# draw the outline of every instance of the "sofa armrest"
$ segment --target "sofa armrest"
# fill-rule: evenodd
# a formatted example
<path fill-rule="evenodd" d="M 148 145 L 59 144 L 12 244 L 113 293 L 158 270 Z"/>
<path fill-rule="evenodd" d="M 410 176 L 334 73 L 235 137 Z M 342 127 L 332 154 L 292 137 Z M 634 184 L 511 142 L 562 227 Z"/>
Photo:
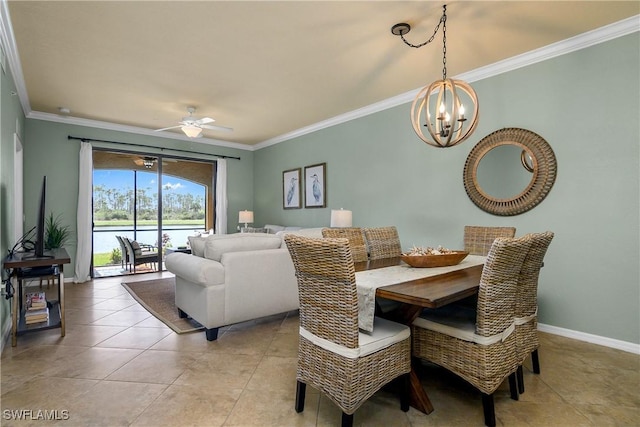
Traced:
<path fill-rule="evenodd" d="M 165 266 L 170 272 L 190 282 L 204 286 L 207 286 L 225 283 L 225 270 L 222 264 L 216 261 L 189 254 L 178 252 L 174 252 L 167 255 L 165 259 Z"/>

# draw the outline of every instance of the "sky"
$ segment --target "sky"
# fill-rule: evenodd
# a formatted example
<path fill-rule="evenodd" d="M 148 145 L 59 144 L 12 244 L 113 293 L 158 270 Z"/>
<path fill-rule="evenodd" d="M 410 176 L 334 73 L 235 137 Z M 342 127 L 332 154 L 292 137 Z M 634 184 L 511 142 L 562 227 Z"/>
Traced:
<path fill-rule="evenodd" d="M 106 188 L 115 188 L 124 189 L 129 188 L 133 189 L 134 185 L 133 180 L 133 171 L 129 170 L 94 170 L 93 179 L 93 185 L 98 186 L 102 185 Z M 164 188 L 172 190 L 173 193 L 194 194 L 204 195 L 204 187 L 199 184 L 194 183 L 174 177 L 165 177 Z M 157 176 L 155 172 L 139 172 L 137 173 L 138 181 L 137 187 L 140 189 L 150 188 L 154 191 L 157 187 Z"/>

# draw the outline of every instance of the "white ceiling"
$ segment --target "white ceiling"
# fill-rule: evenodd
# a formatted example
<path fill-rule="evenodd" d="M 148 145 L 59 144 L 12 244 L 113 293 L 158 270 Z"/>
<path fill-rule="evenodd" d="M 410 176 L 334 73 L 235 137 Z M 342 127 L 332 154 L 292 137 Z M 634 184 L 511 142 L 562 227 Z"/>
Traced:
<path fill-rule="evenodd" d="M 246 147 L 279 139 L 315 124 L 421 88 L 442 75 L 442 31 L 430 45 L 414 50 L 389 32 L 392 24 L 408 21 L 413 29 L 406 37 L 415 44 L 428 40 L 442 13 L 442 2 L 428 1 L 82 1 L 7 1 L 9 18 L 9 43 L 16 45 L 22 74 L 14 72 L 26 114 L 45 114 L 63 121 L 76 118 L 153 130 L 174 125 L 185 115 L 187 106 L 197 106 L 196 117 L 208 116 L 216 119 L 215 124 L 235 128 L 232 133 L 205 131 L 202 142 L 220 141 Z M 450 78 L 640 14 L 639 1 L 536 1 L 449 1 L 447 8 L 447 70 Z M 59 107 L 69 108 L 71 118 L 59 116 Z M 182 135 L 179 129 L 169 135 Z"/>

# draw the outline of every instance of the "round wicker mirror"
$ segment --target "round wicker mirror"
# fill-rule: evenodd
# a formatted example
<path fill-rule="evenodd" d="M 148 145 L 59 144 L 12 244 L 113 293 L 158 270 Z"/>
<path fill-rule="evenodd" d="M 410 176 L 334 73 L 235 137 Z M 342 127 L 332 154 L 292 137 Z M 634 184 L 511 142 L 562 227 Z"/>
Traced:
<path fill-rule="evenodd" d="M 546 196 L 555 182 L 557 167 L 555 155 L 551 147 L 542 137 L 535 133 L 524 129 L 516 128 L 505 128 L 494 132 L 483 138 L 471 151 L 466 161 L 463 174 L 463 180 L 466 192 L 473 203 L 483 210 L 496 215 L 511 216 L 523 213 L 538 205 Z M 478 180 L 478 168 L 482 159 L 492 150 L 503 145 L 514 145 L 523 150 L 523 155 L 527 155 L 527 164 L 532 170 L 532 177 L 527 186 L 518 194 L 511 198 L 499 198 L 492 195 L 480 186 Z"/>

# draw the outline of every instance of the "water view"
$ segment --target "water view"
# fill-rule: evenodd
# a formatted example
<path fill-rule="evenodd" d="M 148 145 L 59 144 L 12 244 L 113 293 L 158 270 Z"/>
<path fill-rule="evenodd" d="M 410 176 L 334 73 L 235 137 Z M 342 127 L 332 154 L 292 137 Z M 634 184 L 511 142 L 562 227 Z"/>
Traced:
<path fill-rule="evenodd" d="M 138 226 L 134 237 L 134 232 L 133 227 L 111 226 L 105 226 L 103 227 L 95 227 L 93 235 L 93 246 L 94 254 L 103 253 L 111 253 L 113 249 L 119 249 L 120 247 L 115 236 L 118 235 L 125 236 L 142 244 L 148 244 L 154 246 L 159 246 L 157 240 L 157 226 Z M 193 225 L 166 225 L 164 231 L 169 237 L 168 246 L 172 247 L 187 246 L 188 236 L 197 234 L 199 232 L 205 232 L 204 228 L 198 228 Z"/>
<path fill-rule="evenodd" d="M 158 174 L 158 170 L 105 169 L 94 169 L 93 178 L 93 218 L 94 222 L 93 241 L 94 265 L 117 264 L 119 258 L 112 253 L 114 249 L 121 249 L 115 235 L 124 236 L 141 244 L 157 247 L 178 247 L 187 246 L 188 236 L 205 231 L 207 189 L 205 185 L 174 175 Z M 109 161 L 126 165 L 133 164 L 139 159 L 127 155 L 110 153 Z M 185 173 L 195 167 L 192 163 L 172 161 L 166 164 L 167 169 L 180 165 L 178 172 Z M 161 240 L 158 237 L 158 229 L 157 220 L 160 211 L 163 223 Z M 158 193 L 158 179 L 161 183 L 161 199 Z M 209 173 L 212 167 L 208 165 Z"/>

